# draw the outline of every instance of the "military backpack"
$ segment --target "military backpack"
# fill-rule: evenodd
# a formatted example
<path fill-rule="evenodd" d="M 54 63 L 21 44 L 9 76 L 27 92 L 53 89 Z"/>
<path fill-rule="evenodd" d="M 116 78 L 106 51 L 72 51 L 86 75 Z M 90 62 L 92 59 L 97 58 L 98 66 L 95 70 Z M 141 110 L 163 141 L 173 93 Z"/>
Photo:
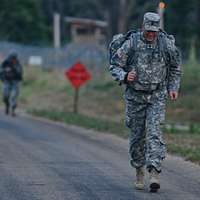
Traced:
<path fill-rule="evenodd" d="M 111 64 L 111 60 L 119 48 L 123 45 L 125 41 L 130 39 L 131 41 L 131 49 L 130 49 L 128 58 L 127 63 L 127 68 L 128 70 L 128 66 L 133 64 L 135 61 L 135 56 L 134 52 L 138 51 L 137 50 L 137 43 L 138 37 L 142 36 L 141 35 L 141 31 L 139 30 L 131 30 L 125 34 L 122 34 L 114 35 L 112 41 L 110 42 L 109 49 L 109 56 L 110 62 Z M 171 39 L 174 43 L 174 37 L 171 35 L 169 35 L 164 31 L 160 29 L 158 37 L 159 47 L 159 48 L 167 66 L 168 60 L 169 59 L 170 59 L 171 54 L 167 46 L 167 37 L 170 41 Z"/>

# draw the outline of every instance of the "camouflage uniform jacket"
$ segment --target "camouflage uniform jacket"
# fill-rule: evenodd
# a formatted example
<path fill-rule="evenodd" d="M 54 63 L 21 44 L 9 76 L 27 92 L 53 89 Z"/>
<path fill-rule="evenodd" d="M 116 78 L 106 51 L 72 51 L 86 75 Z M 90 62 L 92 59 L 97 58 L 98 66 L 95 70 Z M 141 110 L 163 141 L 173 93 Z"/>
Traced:
<path fill-rule="evenodd" d="M 181 71 L 180 67 L 181 63 L 181 58 L 180 53 L 175 45 L 175 41 L 173 36 L 168 36 L 162 32 L 159 32 L 158 39 L 153 43 L 149 43 L 145 40 L 143 36 L 143 32 L 138 32 L 133 34 L 132 34 L 130 38 L 124 42 L 122 46 L 118 49 L 111 59 L 110 64 L 109 70 L 115 80 L 121 83 L 127 83 L 126 78 L 129 71 L 134 70 L 137 76 L 136 80 L 132 84 L 128 83 L 126 87 L 132 87 L 136 90 L 143 90 L 141 91 L 154 90 L 161 84 L 165 84 L 169 92 L 170 91 L 178 91 L 180 86 L 180 81 Z M 133 37 L 135 37 L 136 47 L 133 51 Z M 134 61 L 129 65 L 129 61 L 133 58 Z M 163 51 L 161 51 L 161 45 L 164 45 Z M 163 38 L 161 42 L 161 38 Z"/>

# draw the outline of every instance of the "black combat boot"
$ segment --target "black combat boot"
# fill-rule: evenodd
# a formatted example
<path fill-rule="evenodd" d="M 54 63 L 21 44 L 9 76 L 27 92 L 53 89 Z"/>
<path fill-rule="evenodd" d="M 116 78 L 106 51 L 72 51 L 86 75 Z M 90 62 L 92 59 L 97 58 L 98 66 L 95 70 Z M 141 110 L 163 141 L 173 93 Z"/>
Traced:
<path fill-rule="evenodd" d="M 10 110 L 10 107 L 8 98 L 4 98 L 5 108 L 5 114 L 8 115 Z"/>
<path fill-rule="evenodd" d="M 150 192 L 157 192 L 160 188 L 159 174 L 156 170 L 156 169 L 153 168 L 150 172 L 149 176 L 150 175 L 149 179 L 150 177 Z"/>
<path fill-rule="evenodd" d="M 5 114 L 8 115 L 9 115 L 9 105 L 6 104 L 5 110 Z"/>
<path fill-rule="evenodd" d="M 15 109 L 16 111 L 16 107 L 12 107 L 12 116 L 15 117 L 16 116 Z"/>

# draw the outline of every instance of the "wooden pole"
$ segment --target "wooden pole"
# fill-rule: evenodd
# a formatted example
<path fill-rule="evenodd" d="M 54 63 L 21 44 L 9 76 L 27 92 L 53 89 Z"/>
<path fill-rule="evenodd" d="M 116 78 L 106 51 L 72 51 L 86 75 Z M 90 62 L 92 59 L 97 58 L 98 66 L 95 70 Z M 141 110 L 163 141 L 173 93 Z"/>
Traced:
<path fill-rule="evenodd" d="M 166 6 L 164 2 L 160 2 L 158 8 L 158 14 L 159 14 L 161 19 L 160 20 L 160 26 L 163 31 L 164 29 L 164 14 L 165 8 Z"/>
<path fill-rule="evenodd" d="M 79 93 L 79 88 L 75 88 L 74 102 L 74 113 L 78 113 L 78 107 Z"/>
<path fill-rule="evenodd" d="M 54 21 L 54 33 L 53 31 L 54 37 L 54 48 L 60 48 L 61 44 L 60 31 L 60 14 L 56 13 L 54 13 L 54 19 L 53 17 Z"/>

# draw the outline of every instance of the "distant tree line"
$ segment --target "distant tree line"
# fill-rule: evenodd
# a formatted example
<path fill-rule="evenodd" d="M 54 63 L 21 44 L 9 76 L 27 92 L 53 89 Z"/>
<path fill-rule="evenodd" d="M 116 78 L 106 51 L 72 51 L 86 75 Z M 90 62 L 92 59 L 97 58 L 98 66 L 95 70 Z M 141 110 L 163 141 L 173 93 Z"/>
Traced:
<path fill-rule="evenodd" d="M 159 1 L 159 0 L 94 0 L 14 0 L 0 0 L 0 40 L 5 40 L 19 42 L 26 44 L 43 45 L 52 45 L 52 36 L 53 12 L 59 12 L 63 18 L 63 16 L 70 16 L 81 17 L 104 20 L 108 21 L 109 25 L 108 32 L 109 39 L 114 34 L 120 32 L 125 32 L 131 28 L 136 29 L 141 27 L 143 14 L 147 11 L 156 11 Z M 200 0 L 179 0 L 173 1 L 169 0 L 165 0 L 166 5 L 165 16 L 165 27 L 166 31 L 172 34 L 175 34 L 178 45 L 184 50 L 184 54 L 187 55 L 192 43 L 198 50 L 200 46 L 200 28 L 199 24 L 200 18 Z M 63 36 L 66 32 L 66 26 L 63 21 L 61 28 Z"/>

